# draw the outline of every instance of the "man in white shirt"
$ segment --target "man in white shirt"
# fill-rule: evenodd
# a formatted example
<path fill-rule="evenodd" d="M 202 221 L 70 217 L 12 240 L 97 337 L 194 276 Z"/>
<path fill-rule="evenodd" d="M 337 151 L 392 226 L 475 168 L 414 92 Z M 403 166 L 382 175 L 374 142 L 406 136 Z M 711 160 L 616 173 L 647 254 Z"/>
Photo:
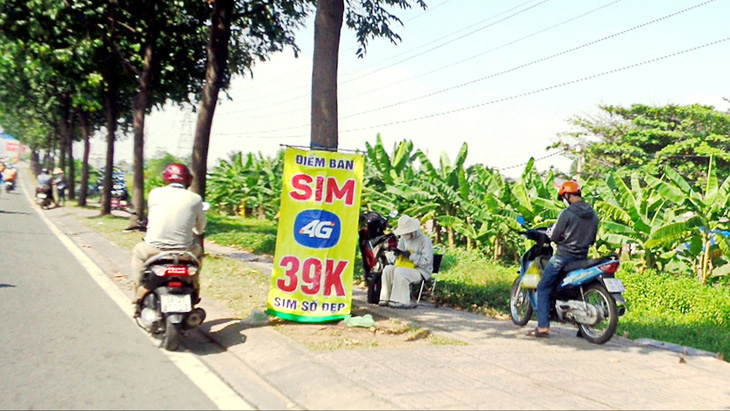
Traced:
<path fill-rule="evenodd" d="M 140 285 L 142 271 L 146 260 L 161 252 L 169 250 L 188 250 L 200 260 L 204 251 L 195 236 L 203 234 L 206 223 L 202 199 L 199 195 L 186 189 L 192 184 L 192 175 L 188 168 L 181 164 L 174 163 L 167 166 L 163 173 L 163 180 L 168 185 L 151 190 L 148 199 L 148 220 L 146 234 L 143 241 L 133 247 L 131 266 L 135 281 L 137 298 L 141 299 L 149 290 Z M 196 291 L 199 290 L 198 273 L 193 276 Z"/>
<path fill-rule="evenodd" d="M 420 221 L 406 215 L 399 217 L 397 228 L 392 232 L 400 237 L 397 245 L 399 257 L 395 265 L 387 265 L 383 270 L 381 291 L 379 305 L 394 308 L 413 308 L 416 306 L 411 301 L 410 284 L 429 279 L 433 271 L 434 252 L 432 242 L 427 236 L 420 232 Z"/>

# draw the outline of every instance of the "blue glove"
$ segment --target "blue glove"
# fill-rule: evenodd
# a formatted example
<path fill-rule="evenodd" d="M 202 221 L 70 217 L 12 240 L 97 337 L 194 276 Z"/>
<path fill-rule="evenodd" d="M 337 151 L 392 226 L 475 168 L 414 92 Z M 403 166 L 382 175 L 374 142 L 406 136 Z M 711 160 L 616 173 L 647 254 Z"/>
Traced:
<path fill-rule="evenodd" d="M 407 259 L 409 259 L 409 258 L 411 254 L 411 252 L 407 250 L 403 250 L 405 251 L 402 251 L 403 256 Z"/>

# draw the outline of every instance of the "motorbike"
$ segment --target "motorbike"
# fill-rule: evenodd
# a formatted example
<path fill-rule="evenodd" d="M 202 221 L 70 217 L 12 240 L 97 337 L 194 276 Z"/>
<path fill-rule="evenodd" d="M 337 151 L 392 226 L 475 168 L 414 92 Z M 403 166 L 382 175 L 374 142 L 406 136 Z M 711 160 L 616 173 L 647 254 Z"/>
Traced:
<path fill-rule="evenodd" d="M 53 201 L 53 193 L 51 185 L 44 185 L 36 188 L 36 201 L 39 206 L 43 209 L 48 209 Z"/>
<path fill-rule="evenodd" d="M 15 185 L 14 181 L 10 180 L 11 181 L 5 180 L 5 182 L 4 183 L 6 192 L 10 192 L 15 189 Z"/>
<path fill-rule="evenodd" d="M 392 264 L 395 259 L 394 250 L 396 250 L 398 241 L 396 236 L 392 233 L 384 233 L 388 225 L 388 219 L 376 212 L 367 212 L 360 215 L 359 244 L 361 254 L 365 281 L 367 285 L 367 301 L 371 304 L 377 304 L 380 299 L 380 293 L 382 281 L 382 272 L 387 264 Z"/>
<path fill-rule="evenodd" d="M 566 265 L 562 272 L 564 276 L 555 293 L 555 302 L 551 306 L 550 319 L 579 326 L 579 336 L 594 344 L 603 344 L 610 340 L 615 333 L 619 317 L 626 313 L 626 303 L 622 294 L 625 290 L 623 282 L 614 275 L 620 264 L 616 255 L 610 255 L 595 259 L 578 260 Z M 528 323 L 537 307 L 537 286 L 546 265 L 553 253 L 546 227 L 529 229 L 521 234 L 536 243 L 523 254 L 520 262 L 519 275 L 512 285 L 510 296 L 510 315 L 514 325 L 523 326 Z"/>
<path fill-rule="evenodd" d="M 161 339 L 161 346 L 170 351 L 174 351 L 178 348 L 184 332 L 193 329 L 198 326 L 204 321 L 206 314 L 202 308 L 194 306 L 200 301 L 198 292 L 194 287 L 193 276 L 197 273 L 200 267 L 200 262 L 193 254 L 187 251 L 166 251 L 152 257 L 145 262 L 140 284 L 150 291 L 141 300 L 137 308 L 139 315 L 135 317 L 139 326 L 151 334 Z"/>

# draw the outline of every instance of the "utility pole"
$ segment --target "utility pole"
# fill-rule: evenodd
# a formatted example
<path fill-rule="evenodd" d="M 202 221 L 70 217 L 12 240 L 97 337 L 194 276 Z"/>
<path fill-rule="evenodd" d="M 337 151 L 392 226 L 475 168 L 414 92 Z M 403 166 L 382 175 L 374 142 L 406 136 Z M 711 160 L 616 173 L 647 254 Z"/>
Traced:
<path fill-rule="evenodd" d="M 181 158 L 192 151 L 193 137 L 194 137 L 193 132 L 193 116 L 191 110 L 185 110 L 183 116 L 178 142 L 176 155 Z"/>
<path fill-rule="evenodd" d="M 581 177 L 585 161 L 585 147 L 586 143 L 584 138 L 580 137 L 578 146 L 577 150 L 578 152 L 578 158 L 576 168 L 576 175 L 575 180 L 578 181 L 582 178 Z"/>

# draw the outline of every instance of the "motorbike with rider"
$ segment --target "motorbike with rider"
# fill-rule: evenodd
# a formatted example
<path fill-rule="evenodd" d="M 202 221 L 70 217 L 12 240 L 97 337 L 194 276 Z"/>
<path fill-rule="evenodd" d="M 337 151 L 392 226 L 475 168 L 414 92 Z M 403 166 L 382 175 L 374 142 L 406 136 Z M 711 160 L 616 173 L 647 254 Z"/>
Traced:
<path fill-rule="evenodd" d="M 203 254 L 201 241 L 206 223 L 203 201 L 199 195 L 188 190 L 193 178 L 189 169 L 183 164 L 173 163 L 166 167 L 162 176 L 166 186 L 153 189 L 148 195 L 148 213 L 145 238 L 133 248 L 131 264 L 136 286 L 135 317 L 143 328 L 153 334 L 162 334 L 165 349 L 176 350 L 182 329 L 189 329 L 201 324 L 205 317 L 205 311 L 194 307 L 200 300 L 199 271 Z"/>

